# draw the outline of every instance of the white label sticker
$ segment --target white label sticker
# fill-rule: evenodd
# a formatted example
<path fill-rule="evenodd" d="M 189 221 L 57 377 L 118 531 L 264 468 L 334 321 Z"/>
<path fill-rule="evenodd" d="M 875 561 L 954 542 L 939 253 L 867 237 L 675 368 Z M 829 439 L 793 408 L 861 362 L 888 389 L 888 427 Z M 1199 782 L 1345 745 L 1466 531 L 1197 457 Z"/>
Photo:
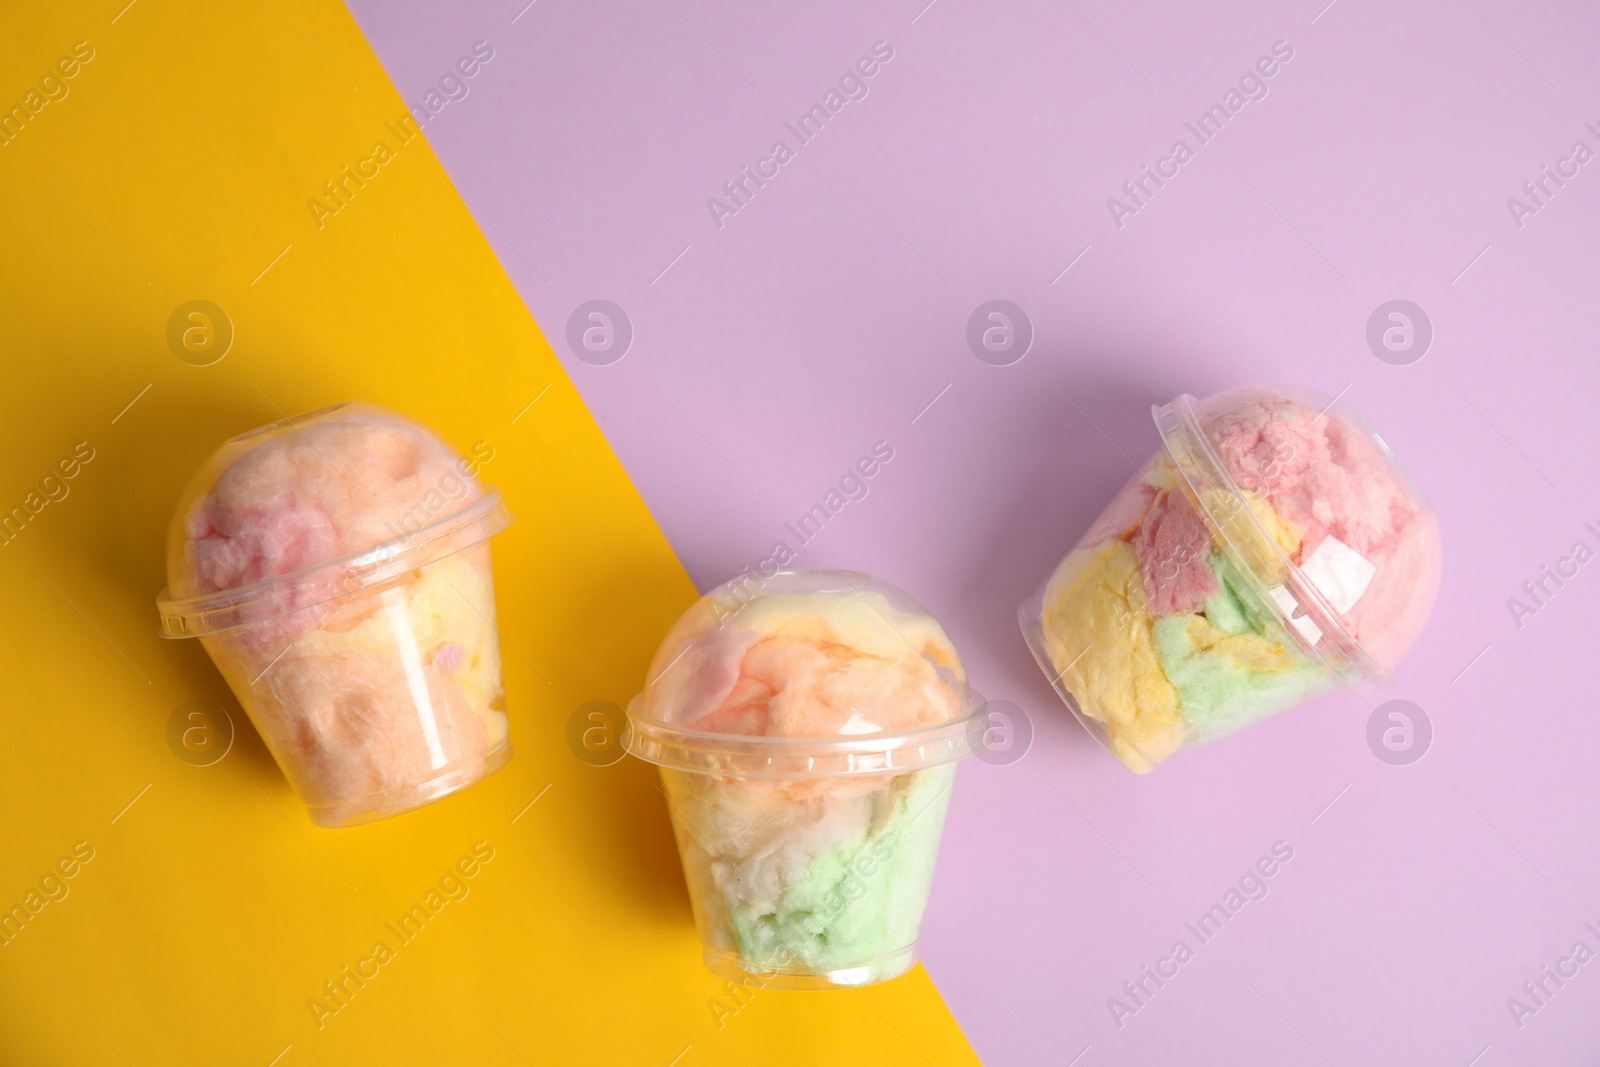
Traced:
<path fill-rule="evenodd" d="M 1372 581 L 1376 568 L 1374 564 L 1355 550 L 1332 536 L 1327 536 L 1301 566 L 1301 570 L 1338 613 L 1345 614 L 1357 603 Z"/>

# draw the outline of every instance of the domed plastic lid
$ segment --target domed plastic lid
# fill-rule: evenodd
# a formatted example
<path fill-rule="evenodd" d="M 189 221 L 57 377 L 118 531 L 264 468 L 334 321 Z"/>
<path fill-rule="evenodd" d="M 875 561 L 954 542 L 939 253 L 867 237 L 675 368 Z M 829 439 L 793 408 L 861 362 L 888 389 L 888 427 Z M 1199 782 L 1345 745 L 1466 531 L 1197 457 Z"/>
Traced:
<path fill-rule="evenodd" d="M 630 703 L 628 749 L 635 756 L 666 767 L 732 777 L 795 781 L 903 773 L 952 761 L 982 749 L 987 741 L 987 707 L 967 684 L 965 670 L 948 636 L 926 609 L 897 588 L 860 572 L 823 570 L 744 574 L 704 596 L 676 622 L 655 655 L 643 692 Z"/>
<path fill-rule="evenodd" d="M 1187 394 L 1152 410 L 1166 452 L 1233 563 L 1250 576 L 1263 603 L 1269 604 L 1306 653 L 1323 664 L 1346 685 L 1371 692 L 1387 684 L 1392 669 L 1418 635 L 1430 614 L 1439 583 L 1440 549 L 1437 521 L 1423 494 L 1360 412 L 1346 403 L 1308 391 L 1256 386 L 1199 399 Z"/>
<path fill-rule="evenodd" d="M 341 603 L 361 592 L 388 584 L 425 565 L 482 542 L 512 521 L 497 491 L 481 486 L 474 476 L 476 468 L 424 425 L 373 404 L 347 403 L 274 422 L 226 441 L 195 474 L 176 508 L 168 536 L 168 588 L 158 596 L 162 637 L 177 638 L 215 634 Z"/>

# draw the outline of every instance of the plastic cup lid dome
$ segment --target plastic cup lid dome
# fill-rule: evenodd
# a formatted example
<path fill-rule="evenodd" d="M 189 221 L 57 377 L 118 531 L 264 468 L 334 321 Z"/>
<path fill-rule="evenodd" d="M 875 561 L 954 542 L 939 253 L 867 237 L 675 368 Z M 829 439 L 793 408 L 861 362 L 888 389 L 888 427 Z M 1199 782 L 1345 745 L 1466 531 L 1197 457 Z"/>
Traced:
<path fill-rule="evenodd" d="M 856 571 L 784 571 L 737 577 L 704 596 L 679 619 L 658 650 L 643 691 L 630 703 L 628 750 L 637 757 L 670 768 L 731 777 L 796 781 L 903 773 L 956 760 L 984 747 L 988 708 L 967 684 L 964 667 L 943 629 L 923 607 L 894 586 Z"/>
<path fill-rule="evenodd" d="M 215 634 L 341 603 L 357 594 L 393 583 L 416 569 L 482 542 L 512 521 L 497 491 L 480 485 L 461 456 L 422 424 L 371 404 L 348 403 L 280 420 L 229 439 L 201 466 L 179 501 L 168 536 L 168 588 L 158 596 L 162 637 L 180 638 Z"/>

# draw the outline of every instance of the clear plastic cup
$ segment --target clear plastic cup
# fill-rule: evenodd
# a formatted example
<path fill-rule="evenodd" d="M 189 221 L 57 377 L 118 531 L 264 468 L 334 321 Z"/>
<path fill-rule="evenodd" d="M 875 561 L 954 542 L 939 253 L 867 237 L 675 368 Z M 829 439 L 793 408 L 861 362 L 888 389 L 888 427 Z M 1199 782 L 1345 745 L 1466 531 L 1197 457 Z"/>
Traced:
<path fill-rule="evenodd" d="M 352 826 L 397 814 L 453 793 L 500 768 L 510 757 L 488 538 L 512 521 L 497 492 L 479 485 L 470 464 L 424 425 L 371 404 L 347 403 L 276 422 L 226 441 L 194 476 L 176 508 L 168 539 L 168 587 L 157 600 L 164 638 L 199 637 L 318 826 Z"/>
<path fill-rule="evenodd" d="M 1254 385 L 1198 400 L 1187 394 L 1152 410 L 1162 447 L 1113 500 L 1035 594 L 1019 607 L 1021 629 L 1041 668 L 1086 729 L 1130 769 L 1143 774 L 1183 746 L 1217 739 L 1342 685 L 1369 695 L 1381 689 L 1428 619 L 1437 593 L 1441 562 L 1438 522 L 1424 497 L 1364 417 L 1350 405 L 1306 391 Z"/>
<path fill-rule="evenodd" d="M 924 608 L 896 588 L 856 571 L 796 571 L 742 576 L 704 596 L 674 625 L 655 656 L 643 692 L 629 704 L 629 752 L 659 766 L 707 966 L 723 977 L 774 988 L 809 989 L 861 986 L 895 977 L 912 967 L 957 760 L 986 744 L 987 709 L 968 687 L 961 661 L 945 632 Z"/>

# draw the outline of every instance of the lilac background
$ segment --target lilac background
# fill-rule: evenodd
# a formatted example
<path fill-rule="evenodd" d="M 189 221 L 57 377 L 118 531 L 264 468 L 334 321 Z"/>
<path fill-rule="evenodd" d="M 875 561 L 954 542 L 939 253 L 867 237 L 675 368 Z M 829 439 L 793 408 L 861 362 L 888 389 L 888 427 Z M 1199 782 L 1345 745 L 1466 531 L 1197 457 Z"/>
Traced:
<path fill-rule="evenodd" d="M 1019 764 L 963 767 L 924 939 L 925 963 L 986 1063 L 1579 1064 L 1600 1054 L 1600 961 L 1589 963 L 1518 1029 L 1505 1001 L 1600 922 L 1599 793 L 1592 787 L 1600 722 L 1584 666 L 1600 614 L 1600 561 L 1592 562 L 1519 630 L 1505 602 L 1600 519 L 1594 368 L 1600 161 L 1590 163 L 1519 229 L 1505 201 L 1580 138 L 1600 150 L 1596 10 L 1575 1 L 1472 0 L 1148 3 L 919 0 L 745 4 L 696 0 L 411 3 L 351 2 L 402 94 L 413 103 L 480 38 L 496 55 L 425 131 L 693 577 L 705 589 L 789 542 L 800 566 L 852 566 L 881 575 L 920 596 L 953 633 L 980 691 L 1027 708 L 1038 736 Z M 1446 581 L 1434 619 L 1391 693 L 1425 708 L 1436 733 L 1425 759 L 1404 768 L 1381 763 L 1366 745 L 1367 705 L 1339 693 L 1136 779 L 1095 746 L 1053 697 L 1016 632 L 1015 610 L 1155 443 L 1149 404 L 1259 380 L 1299 382 L 1344 395 L 1377 424 L 1437 505 L 1447 538 Z M 869 89 L 718 230 L 704 202 L 767 148 L 878 39 L 895 49 Z M 1105 202 L 1169 145 L 1278 39 L 1295 54 L 1222 133 L 1119 230 Z M 1160 955 L 1278 840 L 1295 858 L 1136 1015 L 1115 1026 L 1106 1000 Z M 1037 339 L 1015 366 L 984 365 L 963 341 L 968 314 L 992 297 L 1016 301 L 1031 316 Z M 1379 362 L 1363 338 L 1372 309 L 1399 296 L 1421 304 L 1437 332 L 1426 358 L 1403 368 Z M 625 307 L 637 333 L 630 352 L 610 367 L 579 362 L 564 343 L 568 316 L 594 297 Z M 895 457 L 809 546 L 784 530 L 881 438 Z"/>

